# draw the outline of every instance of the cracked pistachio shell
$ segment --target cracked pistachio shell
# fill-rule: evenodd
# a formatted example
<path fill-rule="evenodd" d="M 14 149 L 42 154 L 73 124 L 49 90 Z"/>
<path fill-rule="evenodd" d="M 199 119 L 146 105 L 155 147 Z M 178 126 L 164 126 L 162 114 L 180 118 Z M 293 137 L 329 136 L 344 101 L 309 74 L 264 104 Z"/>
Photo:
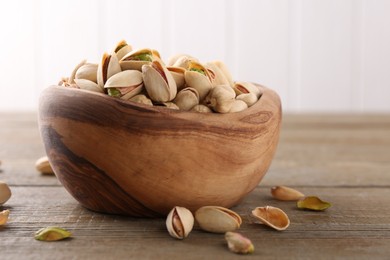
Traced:
<path fill-rule="evenodd" d="M 247 105 L 249 107 L 255 104 L 258 100 L 256 94 L 252 93 L 244 93 L 236 96 L 236 100 L 240 100 L 244 101 Z"/>
<path fill-rule="evenodd" d="M 307 196 L 309 197 L 305 197 L 297 201 L 297 207 L 300 209 L 306 209 L 316 211 L 321 211 L 325 210 L 331 206 L 331 204 L 322 200 L 315 196 Z"/>
<path fill-rule="evenodd" d="M 12 194 L 12 193 L 7 183 L 0 181 L 0 205 L 2 205 L 7 202 L 10 198 Z"/>
<path fill-rule="evenodd" d="M 176 67 L 170 66 L 171 67 L 167 67 L 168 71 L 172 74 L 172 76 L 174 79 L 176 83 L 177 89 L 178 91 L 184 88 L 185 86 L 185 79 L 184 75 L 186 70 L 185 69 L 180 67 Z"/>
<path fill-rule="evenodd" d="M 247 82 L 236 82 L 233 88 L 237 95 L 243 94 L 246 93 L 253 93 L 256 95 L 257 99 L 259 99 L 262 93 L 260 89 L 255 85 L 253 83 Z"/>
<path fill-rule="evenodd" d="M 75 75 L 75 79 L 84 79 L 89 80 L 95 83 L 97 83 L 97 76 L 98 64 L 86 63 L 80 67 L 77 71 Z"/>
<path fill-rule="evenodd" d="M 8 210 L 4 210 L 0 211 L 0 226 L 5 225 L 7 222 L 9 217 L 10 211 Z"/>
<path fill-rule="evenodd" d="M 221 61 L 215 61 L 211 62 L 213 63 L 223 72 L 225 77 L 228 81 L 230 86 L 233 87 L 234 85 L 233 77 L 232 76 L 226 64 Z"/>
<path fill-rule="evenodd" d="M 205 64 L 205 66 L 213 76 L 213 86 L 222 85 L 230 85 L 230 83 L 228 79 L 227 79 L 225 75 L 221 70 L 215 63 L 209 62 Z"/>
<path fill-rule="evenodd" d="M 198 209 L 195 213 L 195 218 L 199 225 L 201 229 L 209 232 L 218 233 L 224 233 L 229 231 L 233 231 L 239 228 L 242 222 L 241 217 L 235 212 L 226 208 L 221 207 L 217 206 L 205 206 Z"/>
<path fill-rule="evenodd" d="M 152 100 L 147 97 L 147 96 L 143 94 L 138 94 L 140 95 L 137 95 L 129 99 L 129 100 L 134 102 L 143 104 L 151 106 L 153 106 Z"/>
<path fill-rule="evenodd" d="M 54 227 L 49 227 L 43 228 L 39 230 L 36 232 L 34 237 L 36 240 L 45 241 L 56 241 L 65 239 L 71 236 L 71 232 L 59 227 L 56 227 L 52 226 Z"/>
<path fill-rule="evenodd" d="M 178 92 L 174 100 L 173 101 L 179 108 L 181 110 L 188 111 L 192 109 L 195 105 L 199 104 L 199 95 L 196 89 L 190 88 L 185 88 Z"/>
<path fill-rule="evenodd" d="M 187 86 L 196 89 L 198 92 L 200 101 L 202 101 L 213 87 L 212 82 L 212 78 L 209 71 L 201 64 L 197 62 L 193 61 L 189 62 L 187 70 L 186 70 L 184 75 Z"/>
<path fill-rule="evenodd" d="M 239 112 L 244 110 L 248 108 L 247 104 L 244 101 L 240 100 L 234 100 L 229 110 L 229 113 Z"/>
<path fill-rule="evenodd" d="M 132 46 L 128 44 L 125 40 L 121 40 L 120 43 L 119 41 L 115 47 L 114 52 L 116 55 L 118 60 L 121 60 L 124 56 L 132 51 Z"/>
<path fill-rule="evenodd" d="M 194 218 L 191 212 L 187 209 L 183 207 L 181 207 L 175 206 L 169 213 L 166 220 L 166 226 L 169 233 L 172 237 L 179 239 L 183 239 L 189 235 L 189 234 L 192 230 L 194 223 Z"/>
<path fill-rule="evenodd" d="M 289 187 L 283 186 L 276 186 L 271 188 L 271 193 L 273 197 L 279 200 L 286 201 L 296 201 L 304 197 L 304 194 L 296 190 Z"/>
<path fill-rule="evenodd" d="M 172 56 L 168 59 L 167 66 L 174 66 L 175 63 L 180 64 L 177 61 L 180 59 L 185 59 L 182 57 L 186 57 L 187 60 L 193 60 L 198 61 L 198 60 L 190 55 L 186 54 L 185 54 L 179 53 L 181 54 L 177 54 Z M 182 67 L 185 68 L 187 67 Z"/>
<path fill-rule="evenodd" d="M 115 88 L 118 92 L 120 98 L 126 100 L 138 94 L 142 91 L 143 87 L 143 81 L 141 72 L 137 70 L 126 70 L 118 73 L 109 78 L 103 88 Z"/>
<path fill-rule="evenodd" d="M 176 57 L 172 58 L 172 62 L 170 59 L 168 62 L 168 66 L 180 67 L 186 69 L 188 69 L 190 63 L 193 62 L 198 62 L 198 59 L 195 58 L 189 55 L 187 55 L 183 54 L 185 55 L 180 55 Z M 172 64 L 173 59 L 174 61 Z M 174 60 L 175 58 L 176 60 Z"/>
<path fill-rule="evenodd" d="M 152 61 L 156 59 L 160 59 L 159 53 L 157 51 L 147 48 L 143 49 L 134 50 L 125 55 L 120 61 L 120 65 L 123 71 L 124 70 L 137 70 L 141 71 L 143 65 L 147 65 L 151 64 Z"/>
<path fill-rule="evenodd" d="M 142 74 L 145 87 L 149 97 L 154 101 L 159 102 L 166 102 L 170 101 L 174 99 L 177 93 L 177 89 L 176 84 L 171 74 L 163 64 L 160 60 L 155 60 L 149 65 L 144 65 L 142 68 Z"/>
<path fill-rule="evenodd" d="M 104 53 L 102 57 L 101 61 L 98 66 L 97 77 L 97 82 L 99 87 L 103 89 L 105 84 L 110 77 L 120 72 L 121 72 L 121 68 L 119 64 L 119 62 L 116 55 L 112 55 L 105 53 Z"/>
<path fill-rule="evenodd" d="M 35 164 L 36 170 L 42 173 L 42 174 L 46 174 L 50 175 L 55 173 L 54 172 L 51 166 L 47 156 L 43 156 L 37 160 Z"/>
<path fill-rule="evenodd" d="M 98 84 L 92 81 L 85 79 L 75 79 L 75 84 L 81 89 L 87 90 L 95 92 L 104 93 L 103 89 L 98 86 Z"/>
<path fill-rule="evenodd" d="M 190 111 L 205 113 L 211 113 L 213 112 L 210 108 L 205 105 L 201 104 L 197 104 L 199 105 L 195 105 Z"/>
<path fill-rule="evenodd" d="M 249 239 L 238 233 L 234 232 L 226 232 L 225 235 L 225 239 L 227 242 L 229 250 L 235 253 L 240 254 L 246 254 L 253 253 L 254 251 L 254 247 L 250 239 Z"/>
<path fill-rule="evenodd" d="M 279 231 L 286 230 L 290 223 L 290 221 L 286 213 L 282 210 L 276 207 L 268 206 L 264 206 L 266 207 L 258 207 L 253 210 L 252 211 L 252 216 L 256 219 L 260 221 L 260 222 L 273 228 Z"/>
<path fill-rule="evenodd" d="M 206 104 L 210 107 L 215 111 L 221 113 L 227 113 L 230 111 L 233 104 L 235 100 L 235 93 L 233 89 L 228 85 L 220 85 L 211 89 L 208 95 L 205 100 Z"/>

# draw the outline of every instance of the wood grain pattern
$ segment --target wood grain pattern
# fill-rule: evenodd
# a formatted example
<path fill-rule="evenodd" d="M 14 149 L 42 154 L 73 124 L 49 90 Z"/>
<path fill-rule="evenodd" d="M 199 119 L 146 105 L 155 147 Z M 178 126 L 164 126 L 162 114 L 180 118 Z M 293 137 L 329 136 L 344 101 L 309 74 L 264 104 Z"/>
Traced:
<path fill-rule="evenodd" d="M 136 216 L 154 216 L 167 214 L 172 207 L 179 205 L 194 210 L 205 205 L 234 206 L 256 187 L 268 169 L 277 146 L 281 121 L 280 99 L 274 91 L 262 86 L 263 95 L 255 105 L 241 113 L 221 114 L 206 114 L 171 110 L 159 107 L 149 107 L 115 99 L 105 95 L 53 86 L 44 91 L 40 100 L 39 116 L 40 128 L 48 157 L 58 178 L 67 190 L 84 206 L 95 211 Z"/>

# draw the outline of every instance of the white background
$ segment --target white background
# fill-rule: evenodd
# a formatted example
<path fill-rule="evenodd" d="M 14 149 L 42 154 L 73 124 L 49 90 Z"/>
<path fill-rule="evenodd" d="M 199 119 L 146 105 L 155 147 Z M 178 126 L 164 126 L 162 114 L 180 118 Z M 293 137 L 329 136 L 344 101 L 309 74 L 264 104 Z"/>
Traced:
<path fill-rule="evenodd" d="M 235 79 L 261 83 L 274 89 L 281 95 L 284 111 L 292 112 L 390 112 L 390 1 L 384 0 L 199 0 L 140 0 L 136 1 L 114 0 L 61 0 L 40 0 L 32 1 L 15 0 L 1 2 L 0 29 L 0 111 L 27 110 L 36 110 L 40 91 L 49 85 L 56 84 L 62 76 L 68 76 L 75 65 L 84 58 L 97 63 L 104 51 L 111 51 L 119 40 L 125 39 L 135 48 L 149 47 L 159 50 L 165 60 L 175 53 L 188 53 L 204 61 L 219 59 L 227 63 Z"/>

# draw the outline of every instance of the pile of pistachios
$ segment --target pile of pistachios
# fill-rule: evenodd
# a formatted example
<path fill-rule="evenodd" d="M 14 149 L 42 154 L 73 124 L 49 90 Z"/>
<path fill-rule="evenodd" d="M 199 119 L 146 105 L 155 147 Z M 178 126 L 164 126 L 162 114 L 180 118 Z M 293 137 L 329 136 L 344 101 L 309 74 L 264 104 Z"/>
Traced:
<path fill-rule="evenodd" d="M 140 103 L 151 106 L 163 106 L 173 109 L 188 111 L 225 113 L 242 111 L 256 103 L 262 94 L 260 88 L 249 82 L 234 82 L 226 65 L 220 61 L 214 61 L 202 63 L 194 57 L 184 54 L 179 54 L 172 57 L 164 64 L 158 51 L 149 48 L 139 49 L 134 49 L 122 39 L 115 47 L 111 53 L 104 53 L 99 64 L 89 63 L 85 60 L 78 64 L 68 78 L 62 78 L 58 85 L 63 86 L 77 88 L 106 94 L 113 97 Z"/>

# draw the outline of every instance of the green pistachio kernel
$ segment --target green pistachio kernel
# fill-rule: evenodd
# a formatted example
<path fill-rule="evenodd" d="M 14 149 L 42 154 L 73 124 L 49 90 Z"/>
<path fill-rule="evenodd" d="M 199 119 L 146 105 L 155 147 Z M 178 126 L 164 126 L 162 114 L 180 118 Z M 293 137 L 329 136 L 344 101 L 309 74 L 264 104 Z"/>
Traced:
<path fill-rule="evenodd" d="M 119 97 L 121 96 L 121 92 L 116 88 L 108 88 L 108 95 L 114 97 Z"/>
<path fill-rule="evenodd" d="M 196 68 L 191 68 L 190 71 L 194 71 L 204 75 L 206 76 L 206 74 L 203 70 Z"/>

